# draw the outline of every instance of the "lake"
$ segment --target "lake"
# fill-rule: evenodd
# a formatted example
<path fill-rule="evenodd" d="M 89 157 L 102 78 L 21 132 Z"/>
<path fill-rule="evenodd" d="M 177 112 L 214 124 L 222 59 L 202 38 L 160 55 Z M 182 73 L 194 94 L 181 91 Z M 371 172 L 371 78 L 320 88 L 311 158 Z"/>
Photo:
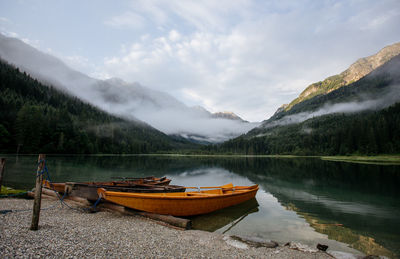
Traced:
<path fill-rule="evenodd" d="M 400 257 L 400 165 L 380 165 L 325 161 L 318 158 L 205 157 L 167 156 L 103 156 L 47 156 L 47 163 L 52 181 L 87 181 L 108 180 L 114 177 L 166 176 L 172 179 L 171 185 L 200 186 L 221 185 L 231 182 L 235 185 L 244 185 L 259 184 L 260 188 L 255 199 L 233 207 L 228 208 L 206 215 L 192 217 L 194 228 L 233 235 L 250 236 L 277 241 L 281 244 L 291 241 L 300 242 L 314 247 L 319 243 L 328 245 L 329 249 L 355 253 L 356 249 L 367 254 L 384 255 L 393 258 Z M 6 156 L 7 160 L 4 185 L 19 188 L 31 188 L 34 186 L 37 156 Z"/>

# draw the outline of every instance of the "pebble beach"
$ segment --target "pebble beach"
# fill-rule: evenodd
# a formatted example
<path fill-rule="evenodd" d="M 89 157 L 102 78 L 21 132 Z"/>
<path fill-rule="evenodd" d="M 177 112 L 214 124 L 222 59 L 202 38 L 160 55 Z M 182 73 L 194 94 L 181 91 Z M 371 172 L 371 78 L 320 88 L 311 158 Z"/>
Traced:
<path fill-rule="evenodd" d="M 32 214 L 33 200 L 19 199 L 0 199 L 0 210 L 13 210 L 13 212 L 0 214 L 0 258 L 7 258 L 334 258 L 333 256 L 321 251 L 308 252 L 290 248 L 281 243 L 277 248 L 253 247 L 237 241 L 226 235 L 196 230 L 181 230 L 168 227 L 149 219 L 138 216 L 127 216 L 108 211 L 102 211 L 95 213 L 89 213 L 71 209 L 52 199 L 42 199 L 42 206 L 45 210 L 41 211 L 38 231 L 29 230 Z"/>

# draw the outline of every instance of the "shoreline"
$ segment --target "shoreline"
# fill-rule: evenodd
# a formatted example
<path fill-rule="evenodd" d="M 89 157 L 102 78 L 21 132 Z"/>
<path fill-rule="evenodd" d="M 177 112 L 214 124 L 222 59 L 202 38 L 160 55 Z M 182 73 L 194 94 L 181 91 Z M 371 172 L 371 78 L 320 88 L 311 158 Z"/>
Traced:
<path fill-rule="evenodd" d="M 320 156 L 321 160 L 335 161 L 340 162 L 346 162 L 355 163 L 368 164 L 389 165 L 400 165 L 400 155 L 387 155 L 365 156 L 359 156 L 356 155 L 352 156 Z"/>
<path fill-rule="evenodd" d="M 0 208 L 13 210 L 24 209 L 24 211 L 0 214 L 0 253 L 4 258 L 25 257 L 48 257 L 53 258 L 76 257 L 80 258 L 97 257 L 174 258 L 308 258 L 334 258 L 331 254 L 319 251 L 315 248 L 303 247 L 299 244 L 289 247 L 282 244 L 275 248 L 257 247 L 250 246 L 227 235 L 197 230 L 180 230 L 164 226 L 153 221 L 139 216 L 129 216 L 107 211 L 102 211 L 95 213 L 87 213 L 62 207 L 56 199 L 42 199 L 42 208 L 38 231 L 30 231 L 29 226 L 31 221 L 33 200 L 19 199 L 0 199 Z M 53 208 L 46 210 L 49 206 L 54 206 Z M 351 258 L 361 258 L 355 255 Z"/>
<path fill-rule="evenodd" d="M 55 157 L 62 156 L 69 156 L 73 157 L 77 156 L 100 157 L 110 156 L 121 157 L 125 157 L 146 156 L 150 157 L 154 156 L 165 157 L 187 157 L 210 158 L 275 158 L 282 159 L 305 158 L 318 158 L 322 160 L 329 161 L 339 162 L 360 163 L 368 164 L 389 165 L 400 165 L 400 154 L 386 155 L 387 154 L 367 156 L 369 155 L 336 155 L 332 156 L 318 155 L 257 155 L 231 154 L 190 154 L 168 153 L 153 153 L 151 154 L 48 154 L 46 155 Z M 35 156 L 38 154 L 0 154 L 0 156 Z"/>

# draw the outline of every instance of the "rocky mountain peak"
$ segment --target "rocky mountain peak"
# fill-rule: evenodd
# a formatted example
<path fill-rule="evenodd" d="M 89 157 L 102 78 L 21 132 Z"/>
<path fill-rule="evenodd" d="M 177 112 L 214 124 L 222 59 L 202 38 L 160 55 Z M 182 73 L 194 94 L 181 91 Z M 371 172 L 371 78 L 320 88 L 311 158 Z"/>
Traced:
<path fill-rule="evenodd" d="M 360 58 L 347 69 L 340 74 L 329 77 L 322 81 L 314 83 L 310 85 L 295 99 L 288 105 L 283 110 L 279 108 L 275 114 L 281 112 L 290 110 L 293 106 L 308 99 L 310 99 L 316 96 L 326 94 L 331 92 L 344 86 L 348 85 L 353 82 L 357 81 L 371 72 L 384 64 L 400 53 L 400 42 L 387 46 L 382 49 L 377 53 L 368 57 Z"/>
<path fill-rule="evenodd" d="M 220 118 L 234 120 L 242 121 L 243 122 L 247 122 L 240 117 L 234 113 L 233 112 L 225 111 L 223 112 L 217 112 L 212 114 L 212 117 L 215 118 Z"/>
<path fill-rule="evenodd" d="M 385 63 L 395 56 L 400 54 L 400 42 L 385 47 L 377 53 L 368 57 L 358 59 L 356 62 L 351 65 L 348 69 L 341 73 L 346 84 L 353 82 L 358 80 L 377 68 Z"/>

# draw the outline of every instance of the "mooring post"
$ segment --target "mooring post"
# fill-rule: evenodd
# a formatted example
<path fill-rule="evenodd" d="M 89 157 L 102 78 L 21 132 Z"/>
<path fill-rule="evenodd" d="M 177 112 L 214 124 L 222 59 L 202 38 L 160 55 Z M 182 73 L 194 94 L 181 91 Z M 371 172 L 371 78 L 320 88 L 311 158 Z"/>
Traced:
<path fill-rule="evenodd" d="M 32 221 L 31 225 L 30 230 L 38 230 L 38 226 L 40 213 L 41 203 L 42 186 L 43 178 L 43 172 L 45 164 L 45 155 L 43 154 L 39 154 L 38 161 L 38 166 L 36 176 L 36 181 L 35 190 L 34 201 L 33 210 Z"/>
<path fill-rule="evenodd" d="M 2 183 L 4 172 L 6 159 L 5 158 L 1 158 L 0 161 L 0 192 L 1 194 Z"/>

